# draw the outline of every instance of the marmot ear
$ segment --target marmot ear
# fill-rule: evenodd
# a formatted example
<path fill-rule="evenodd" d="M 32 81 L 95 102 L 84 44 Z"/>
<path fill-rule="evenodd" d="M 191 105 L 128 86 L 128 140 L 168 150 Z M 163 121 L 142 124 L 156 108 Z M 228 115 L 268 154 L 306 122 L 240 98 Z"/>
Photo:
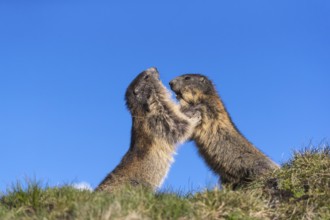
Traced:
<path fill-rule="evenodd" d="M 204 83 L 206 80 L 206 78 L 202 76 L 199 78 L 200 81 Z"/>

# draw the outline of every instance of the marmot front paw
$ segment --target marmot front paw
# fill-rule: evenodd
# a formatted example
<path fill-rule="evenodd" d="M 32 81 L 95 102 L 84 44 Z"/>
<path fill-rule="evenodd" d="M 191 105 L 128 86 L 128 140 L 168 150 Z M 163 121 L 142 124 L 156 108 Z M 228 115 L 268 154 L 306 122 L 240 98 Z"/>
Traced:
<path fill-rule="evenodd" d="M 202 121 L 202 116 L 200 111 L 196 111 L 192 113 L 191 111 L 191 116 L 187 115 L 191 120 L 194 126 L 200 125 Z"/>

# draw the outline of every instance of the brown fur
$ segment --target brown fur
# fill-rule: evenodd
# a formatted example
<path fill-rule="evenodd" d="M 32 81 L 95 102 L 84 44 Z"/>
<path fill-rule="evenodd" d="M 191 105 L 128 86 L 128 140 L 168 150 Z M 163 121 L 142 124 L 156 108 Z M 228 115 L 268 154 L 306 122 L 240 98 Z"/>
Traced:
<path fill-rule="evenodd" d="M 184 141 L 190 137 L 194 128 L 200 121 L 200 115 L 197 114 L 191 119 L 181 112 L 178 105 L 171 101 L 170 96 L 168 92 L 159 79 L 159 74 L 156 68 L 151 68 L 139 74 L 131 83 L 126 92 L 126 100 L 127 106 L 132 115 L 131 144 L 129 150 L 122 159 L 119 165 L 109 174 L 105 178 L 99 185 L 96 190 L 101 191 L 113 192 L 121 188 L 126 185 L 135 186 L 143 186 L 155 190 L 161 185 L 173 161 L 173 156 L 175 152 L 177 143 Z"/>
<path fill-rule="evenodd" d="M 244 137 L 236 127 L 232 121 L 220 97 L 217 93 L 215 88 L 211 81 L 204 76 L 199 74 L 187 74 L 176 78 L 170 82 L 172 90 L 176 93 L 181 105 L 181 110 L 185 113 L 190 114 L 197 110 L 202 114 L 202 123 L 196 127 L 192 138 L 196 143 L 200 154 L 205 160 L 209 167 L 216 173 L 220 175 L 220 179 L 223 184 L 230 184 L 234 188 L 252 180 L 257 176 L 264 174 L 278 168 L 278 165 L 267 157 Z"/>

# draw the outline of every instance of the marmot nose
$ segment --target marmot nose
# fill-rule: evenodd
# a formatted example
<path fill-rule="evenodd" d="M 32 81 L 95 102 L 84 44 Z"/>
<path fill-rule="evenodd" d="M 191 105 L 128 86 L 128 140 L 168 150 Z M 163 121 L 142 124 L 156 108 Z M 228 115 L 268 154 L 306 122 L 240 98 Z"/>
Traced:
<path fill-rule="evenodd" d="M 173 80 L 169 82 L 170 87 L 173 88 L 174 84 L 174 81 Z"/>
<path fill-rule="evenodd" d="M 158 73 L 158 71 L 156 67 L 152 67 L 148 69 L 145 71 L 155 74 L 153 73 Z"/>

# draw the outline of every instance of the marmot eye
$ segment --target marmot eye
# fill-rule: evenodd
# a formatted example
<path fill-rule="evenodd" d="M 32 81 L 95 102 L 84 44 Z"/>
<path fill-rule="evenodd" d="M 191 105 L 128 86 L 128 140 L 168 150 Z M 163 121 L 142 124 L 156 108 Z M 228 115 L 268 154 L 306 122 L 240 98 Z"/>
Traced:
<path fill-rule="evenodd" d="M 145 80 L 149 78 L 149 75 L 146 75 L 144 78 Z"/>
<path fill-rule="evenodd" d="M 190 78 L 192 77 L 187 76 L 183 79 L 188 80 L 192 79 Z"/>

